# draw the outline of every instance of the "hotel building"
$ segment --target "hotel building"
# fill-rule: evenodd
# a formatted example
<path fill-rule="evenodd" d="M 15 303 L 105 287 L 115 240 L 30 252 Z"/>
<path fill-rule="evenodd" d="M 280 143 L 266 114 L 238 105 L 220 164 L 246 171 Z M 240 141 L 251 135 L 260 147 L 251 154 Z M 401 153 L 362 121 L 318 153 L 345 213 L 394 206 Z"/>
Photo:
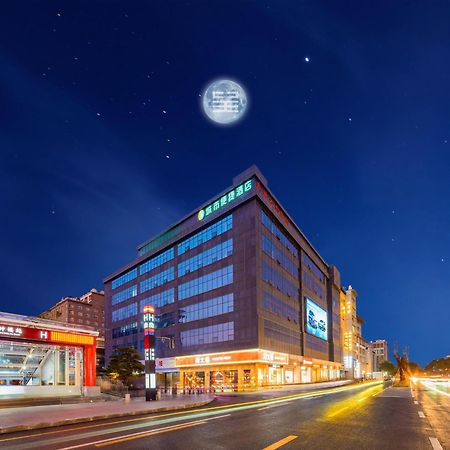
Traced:
<path fill-rule="evenodd" d="M 272 193 L 264 176 L 253 166 L 233 179 L 232 185 L 206 202 L 159 235 L 139 246 L 137 258 L 105 279 L 106 358 L 121 346 L 133 346 L 143 353 L 142 309 L 147 303 L 156 307 L 158 319 L 156 358 L 157 371 L 165 374 L 165 379 L 180 386 L 211 387 L 219 389 L 253 389 L 263 385 L 323 381 L 341 378 L 342 360 L 340 301 L 340 275 L 336 267 L 327 264 Z"/>

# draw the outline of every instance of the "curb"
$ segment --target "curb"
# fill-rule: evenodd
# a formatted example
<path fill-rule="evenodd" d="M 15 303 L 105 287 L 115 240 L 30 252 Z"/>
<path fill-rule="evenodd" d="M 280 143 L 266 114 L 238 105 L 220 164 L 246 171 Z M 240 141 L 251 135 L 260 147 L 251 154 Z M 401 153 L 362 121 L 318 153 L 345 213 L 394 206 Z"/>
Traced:
<path fill-rule="evenodd" d="M 94 422 L 94 421 L 107 419 L 142 415 L 168 411 L 173 411 L 182 410 L 204 406 L 212 402 L 216 398 L 214 397 L 205 401 L 175 406 L 170 406 L 145 410 L 133 411 L 121 413 L 106 414 L 88 417 L 84 417 L 71 419 L 67 419 L 53 422 L 43 422 L 30 425 L 24 425 L 0 428 L 0 435 L 22 431 L 26 431 L 38 429 L 49 428 L 80 423 Z"/>

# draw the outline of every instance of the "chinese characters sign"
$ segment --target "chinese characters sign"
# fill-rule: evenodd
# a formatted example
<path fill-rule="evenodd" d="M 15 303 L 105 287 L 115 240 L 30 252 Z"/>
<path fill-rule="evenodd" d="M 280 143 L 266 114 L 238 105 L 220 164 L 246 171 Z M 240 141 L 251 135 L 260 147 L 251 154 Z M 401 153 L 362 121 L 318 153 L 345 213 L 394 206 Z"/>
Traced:
<path fill-rule="evenodd" d="M 252 189 L 253 185 L 253 180 L 251 179 L 236 187 L 203 209 L 198 212 L 198 220 L 200 221 L 211 214 L 216 211 L 237 199 L 238 199 Z"/>
<path fill-rule="evenodd" d="M 285 213 L 283 211 L 272 197 L 262 185 L 258 180 L 256 183 L 256 187 L 258 191 L 262 194 L 263 198 L 266 199 L 269 204 L 270 204 L 271 208 L 278 217 L 283 224 L 285 225 L 289 225 L 289 220 Z"/>

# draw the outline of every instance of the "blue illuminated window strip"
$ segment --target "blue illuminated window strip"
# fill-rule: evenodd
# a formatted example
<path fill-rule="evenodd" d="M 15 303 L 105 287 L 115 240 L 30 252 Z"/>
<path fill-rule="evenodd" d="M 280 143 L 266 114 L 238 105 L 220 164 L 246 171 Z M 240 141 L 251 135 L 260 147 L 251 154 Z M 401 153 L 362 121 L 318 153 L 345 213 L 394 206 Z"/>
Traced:
<path fill-rule="evenodd" d="M 283 245 L 295 256 L 298 257 L 298 251 L 296 248 L 285 235 L 271 219 L 266 215 L 264 211 L 262 211 L 262 222 L 265 227 L 280 240 Z"/>
<path fill-rule="evenodd" d="M 191 305 L 179 309 L 179 322 L 184 323 L 225 314 L 233 311 L 234 306 L 233 303 L 233 293 L 221 296 Z"/>
<path fill-rule="evenodd" d="M 281 274 L 267 263 L 266 261 L 262 261 L 262 279 L 290 297 L 294 298 L 298 298 L 299 289 L 295 286 Z"/>
<path fill-rule="evenodd" d="M 130 335 L 132 334 L 136 334 L 138 331 L 138 323 L 136 322 L 132 322 L 134 323 L 129 323 L 116 328 L 112 329 L 112 339 Z"/>
<path fill-rule="evenodd" d="M 321 270 L 318 267 L 311 259 L 306 253 L 302 252 L 302 256 L 303 262 L 311 271 L 322 283 L 325 283 L 325 276 Z"/>
<path fill-rule="evenodd" d="M 112 321 L 115 322 L 121 320 L 137 315 L 137 304 L 136 302 L 118 309 L 112 311 Z"/>
<path fill-rule="evenodd" d="M 276 246 L 266 235 L 262 235 L 262 248 L 264 252 L 277 262 L 284 268 L 294 276 L 298 279 L 298 266 L 286 255 L 280 250 Z"/>
<path fill-rule="evenodd" d="M 157 267 L 158 267 L 171 260 L 174 258 L 174 249 L 173 247 L 155 257 L 141 264 L 139 269 L 141 275 L 146 273 L 152 270 Z"/>
<path fill-rule="evenodd" d="M 113 294 L 112 299 L 112 305 L 115 305 L 136 296 L 137 294 L 137 285 L 134 285 L 122 291 Z"/>
<path fill-rule="evenodd" d="M 166 290 L 154 295 L 141 300 L 140 305 L 140 311 L 143 312 L 144 305 L 151 305 L 155 307 L 161 307 L 167 304 L 174 303 L 175 299 L 175 292 L 174 288 L 169 288 L 171 289 Z"/>
<path fill-rule="evenodd" d="M 178 300 L 182 300 L 190 297 L 196 295 L 233 283 L 233 264 L 195 279 L 182 284 L 178 286 Z"/>
<path fill-rule="evenodd" d="M 233 240 L 229 238 L 229 240 L 211 248 L 185 261 L 181 262 L 178 266 L 178 277 L 185 275 L 187 273 L 192 272 L 215 262 L 225 258 L 231 255 L 233 251 Z"/>
<path fill-rule="evenodd" d="M 187 330 L 180 333 L 182 347 L 187 347 L 234 340 L 234 322 L 227 322 L 225 323 Z"/>
<path fill-rule="evenodd" d="M 178 255 L 182 255 L 187 251 L 195 248 L 199 245 L 208 241 L 213 238 L 222 234 L 231 229 L 232 229 L 232 215 L 230 215 L 217 222 L 178 244 Z"/>
<path fill-rule="evenodd" d="M 137 276 L 137 270 L 136 268 L 124 274 L 112 281 L 112 289 L 114 289 L 136 278 Z"/>
<path fill-rule="evenodd" d="M 174 267 L 170 267 L 170 268 L 151 277 L 145 280 L 141 281 L 140 286 L 140 292 L 142 293 L 155 288 L 173 280 L 174 280 Z"/>

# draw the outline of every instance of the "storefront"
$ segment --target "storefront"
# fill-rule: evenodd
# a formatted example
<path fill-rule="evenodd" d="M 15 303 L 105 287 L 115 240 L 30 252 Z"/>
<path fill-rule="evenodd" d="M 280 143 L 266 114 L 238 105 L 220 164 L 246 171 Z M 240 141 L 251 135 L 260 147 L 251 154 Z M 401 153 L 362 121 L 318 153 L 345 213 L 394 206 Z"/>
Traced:
<path fill-rule="evenodd" d="M 37 318 L 5 313 L 0 313 L 0 398 L 11 397 L 32 397 L 78 395 L 99 395 L 99 389 L 96 385 L 96 339 L 99 333 L 91 329 L 78 326 L 73 326 Z"/>
<path fill-rule="evenodd" d="M 334 380 L 339 379 L 340 373 L 340 365 L 335 363 L 331 366 L 322 364 L 318 360 L 258 349 L 232 352 L 185 356 L 175 358 L 175 366 L 180 370 L 179 383 L 180 388 L 200 388 L 211 389 L 221 392 L 227 392 L 249 390 L 253 390 L 263 386 L 292 384 Z"/>

